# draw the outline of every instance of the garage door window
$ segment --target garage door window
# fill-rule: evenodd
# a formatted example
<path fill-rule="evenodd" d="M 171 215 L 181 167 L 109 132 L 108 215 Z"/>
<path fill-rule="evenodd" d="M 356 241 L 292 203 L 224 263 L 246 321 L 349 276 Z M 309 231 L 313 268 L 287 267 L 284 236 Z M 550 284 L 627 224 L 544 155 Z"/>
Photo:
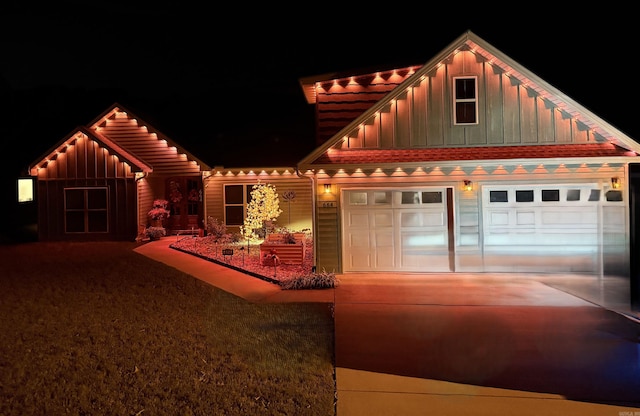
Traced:
<path fill-rule="evenodd" d="M 560 193 L 558 189 L 554 189 L 552 190 L 542 190 L 542 201 L 559 201 L 560 199 Z"/>
<path fill-rule="evenodd" d="M 534 200 L 534 194 L 533 190 L 516 190 L 516 202 L 533 202 Z"/>
<path fill-rule="evenodd" d="M 501 190 L 497 191 L 490 191 L 490 201 L 491 203 L 498 202 L 508 202 L 508 191 L 504 190 Z"/>
<path fill-rule="evenodd" d="M 580 201 L 580 189 L 570 189 L 568 190 L 567 191 L 567 201 Z"/>
<path fill-rule="evenodd" d="M 428 191 L 418 192 L 408 191 L 404 191 L 401 195 L 401 204 L 404 205 L 433 204 L 435 203 L 440 204 L 443 202 L 442 192 L 438 191 Z"/>

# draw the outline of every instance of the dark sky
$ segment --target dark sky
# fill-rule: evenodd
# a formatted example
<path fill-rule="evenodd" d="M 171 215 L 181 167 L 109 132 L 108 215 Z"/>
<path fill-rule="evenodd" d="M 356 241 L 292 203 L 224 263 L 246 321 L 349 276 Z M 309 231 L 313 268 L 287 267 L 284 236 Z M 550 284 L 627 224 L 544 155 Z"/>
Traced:
<path fill-rule="evenodd" d="M 10 0 L 0 13 L 0 92 L 3 98 L 1 136 L 6 149 L 16 149 L 4 168 L 15 171 L 27 166 L 77 126 L 86 124 L 117 101 L 210 165 L 224 164 L 243 151 L 242 164 L 257 166 L 266 158 L 277 162 L 290 153 L 304 157 L 313 147 L 313 108 L 305 102 L 298 78 L 359 67 L 393 67 L 397 64 L 423 64 L 469 29 L 533 72 L 632 137 L 640 139 L 640 132 L 635 121 L 636 63 L 636 24 L 632 10 L 599 5 L 592 9 L 574 4 L 564 10 L 557 4 L 532 4 L 522 11 L 506 2 L 502 8 L 470 10 L 460 6 L 447 10 L 429 3 L 415 8 L 407 3 L 351 6 L 345 3 L 287 7 L 255 6 L 245 2 L 219 4 L 220 9 L 205 1 L 189 7 L 185 2 L 85 1 L 61 1 L 37 6 Z"/>

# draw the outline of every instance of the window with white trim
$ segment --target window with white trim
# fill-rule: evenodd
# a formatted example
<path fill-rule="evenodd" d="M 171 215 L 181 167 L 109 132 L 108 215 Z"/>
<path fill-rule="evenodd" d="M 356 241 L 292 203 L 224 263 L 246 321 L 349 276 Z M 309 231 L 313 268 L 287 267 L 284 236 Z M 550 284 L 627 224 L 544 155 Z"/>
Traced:
<path fill-rule="evenodd" d="M 473 76 L 474 77 L 453 77 L 453 95 L 454 99 L 453 108 L 453 117 L 455 125 L 477 124 L 478 120 L 477 77 Z"/>

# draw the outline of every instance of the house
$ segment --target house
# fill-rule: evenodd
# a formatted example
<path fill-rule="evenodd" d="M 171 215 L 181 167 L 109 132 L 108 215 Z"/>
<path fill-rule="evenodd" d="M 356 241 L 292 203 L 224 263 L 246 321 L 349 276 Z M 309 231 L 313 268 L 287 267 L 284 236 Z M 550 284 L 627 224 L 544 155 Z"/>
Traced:
<path fill-rule="evenodd" d="M 630 262 L 631 244 L 637 225 L 630 211 L 635 195 L 633 179 L 637 174 L 639 144 L 471 32 L 462 34 L 431 60 L 413 68 L 375 73 L 368 77 L 308 78 L 300 81 L 307 100 L 317 106 L 318 136 L 326 137 L 334 122 L 336 130 L 297 165 L 298 171 L 312 178 L 316 195 L 314 221 L 317 267 L 340 272 L 513 272 L 610 274 L 628 276 L 635 265 Z M 378 87 L 398 78 L 401 82 L 365 109 L 355 109 L 357 116 L 346 123 L 344 115 L 366 100 Z"/>
<path fill-rule="evenodd" d="M 292 167 L 210 167 L 117 104 L 86 127 L 78 128 L 30 167 L 37 182 L 41 239 L 98 238 L 133 238 L 147 222 L 146 213 L 154 198 L 167 198 L 172 205 L 171 232 L 202 226 L 208 217 L 219 219 L 233 230 L 242 225 L 252 185 L 262 182 L 275 184 L 284 210 L 277 225 L 313 231 L 317 268 L 341 272 L 516 272 L 633 275 L 638 266 L 632 256 L 637 226 L 633 200 L 637 200 L 640 144 L 469 31 L 457 38 L 428 62 L 394 69 L 350 74 L 328 74 L 300 79 L 303 94 L 316 111 L 317 147 Z M 172 198 L 177 188 L 181 198 Z"/>

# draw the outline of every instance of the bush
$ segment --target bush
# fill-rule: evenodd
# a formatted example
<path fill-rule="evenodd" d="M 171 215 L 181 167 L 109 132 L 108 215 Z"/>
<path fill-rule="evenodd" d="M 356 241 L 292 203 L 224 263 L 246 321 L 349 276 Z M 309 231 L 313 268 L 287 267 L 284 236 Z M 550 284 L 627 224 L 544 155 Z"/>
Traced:
<path fill-rule="evenodd" d="M 239 241 L 240 237 L 241 236 L 226 232 L 228 231 L 226 225 L 216 218 L 209 216 L 207 219 L 206 230 L 207 228 L 207 235 L 211 237 L 215 242 L 223 244 L 233 243 L 234 242 Z"/>
<path fill-rule="evenodd" d="M 166 229 L 163 227 L 156 227 L 152 226 L 145 229 L 145 234 L 148 238 L 153 239 L 157 239 L 162 237 L 166 235 Z"/>
<path fill-rule="evenodd" d="M 319 289 L 334 288 L 339 283 L 334 272 L 326 272 L 324 269 L 321 273 L 315 272 L 310 274 L 280 281 L 279 283 L 282 289 L 289 290 L 312 289 Z"/>

